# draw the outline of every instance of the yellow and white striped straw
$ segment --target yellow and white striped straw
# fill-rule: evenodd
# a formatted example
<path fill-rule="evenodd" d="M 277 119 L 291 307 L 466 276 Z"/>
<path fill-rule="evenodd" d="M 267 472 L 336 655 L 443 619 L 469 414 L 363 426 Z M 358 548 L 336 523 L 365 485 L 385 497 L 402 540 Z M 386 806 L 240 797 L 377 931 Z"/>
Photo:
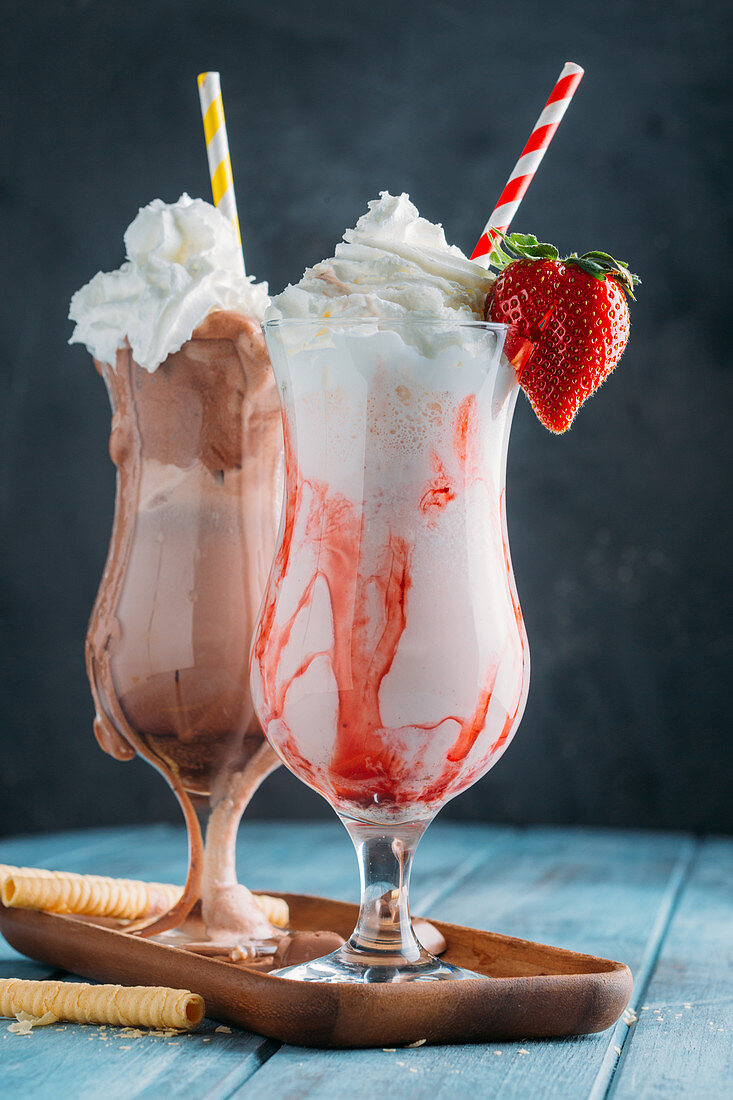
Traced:
<path fill-rule="evenodd" d="M 220 74 L 216 72 L 205 72 L 198 75 L 198 84 L 214 205 L 233 223 L 241 249 L 241 239 L 229 150 L 220 85 Z M 242 268 L 243 274 L 245 269 L 244 258 L 242 253 Z"/>

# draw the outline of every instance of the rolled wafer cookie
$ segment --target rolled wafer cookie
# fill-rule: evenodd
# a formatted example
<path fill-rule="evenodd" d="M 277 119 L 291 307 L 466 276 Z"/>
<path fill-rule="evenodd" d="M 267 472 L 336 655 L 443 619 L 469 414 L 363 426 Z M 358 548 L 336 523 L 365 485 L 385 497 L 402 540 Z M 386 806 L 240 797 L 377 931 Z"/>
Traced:
<path fill-rule="evenodd" d="M 285 928 L 288 926 L 290 917 L 288 904 L 283 898 L 260 894 L 254 894 L 253 897 L 271 924 L 279 928 Z"/>
<path fill-rule="evenodd" d="M 122 879 L 0 864 L 0 901 L 7 907 L 39 910 L 50 912 L 129 919 L 135 919 L 171 908 L 181 896 L 182 888 L 175 885 Z M 287 927 L 289 920 L 288 904 L 282 899 L 266 895 L 253 895 L 269 921 L 277 927 Z"/>
<path fill-rule="evenodd" d="M 5 906 L 54 912 L 132 919 L 171 908 L 180 898 L 182 891 L 180 887 L 170 885 L 62 872 L 50 872 L 39 869 L 23 868 L 15 869 L 2 866 L 0 870 L 0 899 Z"/>
<path fill-rule="evenodd" d="M 204 1015 L 205 1005 L 202 997 L 187 990 L 145 986 L 95 985 L 54 981 L 36 981 L 16 979 L 0 979 L 0 1016 L 11 1017 L 23 1012 L 39 1020 L 51 1013 L 56 1019 L 70 1022 L 164 1029 L 190 1030 L 198 1026 Z"/>

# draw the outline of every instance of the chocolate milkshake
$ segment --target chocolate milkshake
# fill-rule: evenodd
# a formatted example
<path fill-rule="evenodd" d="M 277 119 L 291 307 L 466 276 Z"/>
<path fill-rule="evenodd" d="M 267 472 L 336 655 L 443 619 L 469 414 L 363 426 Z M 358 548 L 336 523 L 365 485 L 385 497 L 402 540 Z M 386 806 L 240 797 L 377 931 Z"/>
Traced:
<path fill-rule="evenodd" d="M 115 516 L 108 558 L 87 636 L 87 667 L 96 705 L 95 733 L 102 747 L 120 760 L 140 753 L 163 773 L 180 799 L 189 825 L 192 865 L 186 896 L 174 917 L 181 918 L 200 892 L 208 938 L 231 945 L 271 939 L 274 933 L 248 890 L 237 883 L 234 862 L 236 833 L 241 813 L 260 782 L 280 762 L 265 741 L 253 710 L 247 675 L 250 641 L 273 553 L 282 492 L 282 445 L 279 403 L 258 320 L 267 301 L 266 286 L 254 284 L 238 272 L 231 225 L 212 206 L 185 196 L 176 204 L 155 203 L 141 211 L 124 238 L 129 258 L 118 272 L 98 276 L 73 299 L 71 317 L 78 322 L 73 339 L 86 343 L 108 387 L 113 411 L 110 453 L 118 471 Z M 210 808 L 204 852 L 189 797 Z M 150 926 L 160 931 L 171 919 Z"/>

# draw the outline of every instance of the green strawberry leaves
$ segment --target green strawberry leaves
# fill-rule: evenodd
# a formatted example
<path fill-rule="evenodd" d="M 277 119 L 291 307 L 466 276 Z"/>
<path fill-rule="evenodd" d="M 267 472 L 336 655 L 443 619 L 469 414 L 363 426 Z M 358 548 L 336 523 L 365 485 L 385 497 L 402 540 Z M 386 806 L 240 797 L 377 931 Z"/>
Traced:
<path fill-rule="evenodd" d="M 504 233 L 496 228 L 493 232 L 497 235 L 489 257 L 489 265 L 500 271 L 517 260 L 546 260 L 555 261 L 559 259 L 559 252 L 553 244 L 539 242 L 535 235 L 516 233 Z M 610 255 L 601 251 L 592 251 L 579 256 L 575 253 L 563 258 L 562 262 L 576 266 L 597 280 L 602 281 L 607 277 L 615 279 L 621 287 L 631 298 L 635 300 L 634 287 L 642 282 L 639 277 L 629 271 L 628 264 L 623 261 L 618 261 Z"/>
<path fill-rule="evenodd" d="M 500 269 L 512 262 L 519 259 L 540 260 L 556 260 L 559 256 L 557 248 L 551 244 L 539 242 L 535 235 L 517 233 L 505 234 L 498 230 L 494 230 L 499 239 L 494 241 L 490 259 L 491 265 Z"/>
<path fill-rule="evenodd" d="M 629 271 L 628 264 L 622 261 L 618 261 L 608 254 L 600 251 L 593 251 L 579 256 L 575 253 L 566 258 L 564 262 L 577 266 L 596 279 L 603 281 L 607 276 L 614 278 L 628 295 L 635 301 L 634 287 L 642 282 L 639 277 Z"/>

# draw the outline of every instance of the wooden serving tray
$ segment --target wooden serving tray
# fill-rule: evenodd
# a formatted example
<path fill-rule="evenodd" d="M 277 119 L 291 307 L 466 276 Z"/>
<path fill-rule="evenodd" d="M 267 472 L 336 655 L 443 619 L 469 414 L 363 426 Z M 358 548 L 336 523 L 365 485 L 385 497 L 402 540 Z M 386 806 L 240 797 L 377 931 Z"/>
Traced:
<path fill-rule="evenodd" d="M 188 989 L 204 996 L 207 1016 L 291 1044 L 316 1047 L 394 1047 L 424 1039 L 431 1043 L 456 1043 L 569 1036 L 601 1031 L 614 1024 L 629 1001 L 633 975 L 625 964 L 466 927 L 433 921 L 448 943 L 442 959 L 486 976 L 473 981 L 408 982 L 401 984 L 334 984 L 302 983 L 248 970 L 226 960 L 203 957 L 70 916 L 0 907 L 0 930 L 12 947 L 27 956 L 89 979 L 127 984 L 156 984 Z M 330 929 L 348 938 L 357 919 L 356 905 L 308 895 L 282 894 L 290 907 L 291 927 L 297 930 Z"/>

